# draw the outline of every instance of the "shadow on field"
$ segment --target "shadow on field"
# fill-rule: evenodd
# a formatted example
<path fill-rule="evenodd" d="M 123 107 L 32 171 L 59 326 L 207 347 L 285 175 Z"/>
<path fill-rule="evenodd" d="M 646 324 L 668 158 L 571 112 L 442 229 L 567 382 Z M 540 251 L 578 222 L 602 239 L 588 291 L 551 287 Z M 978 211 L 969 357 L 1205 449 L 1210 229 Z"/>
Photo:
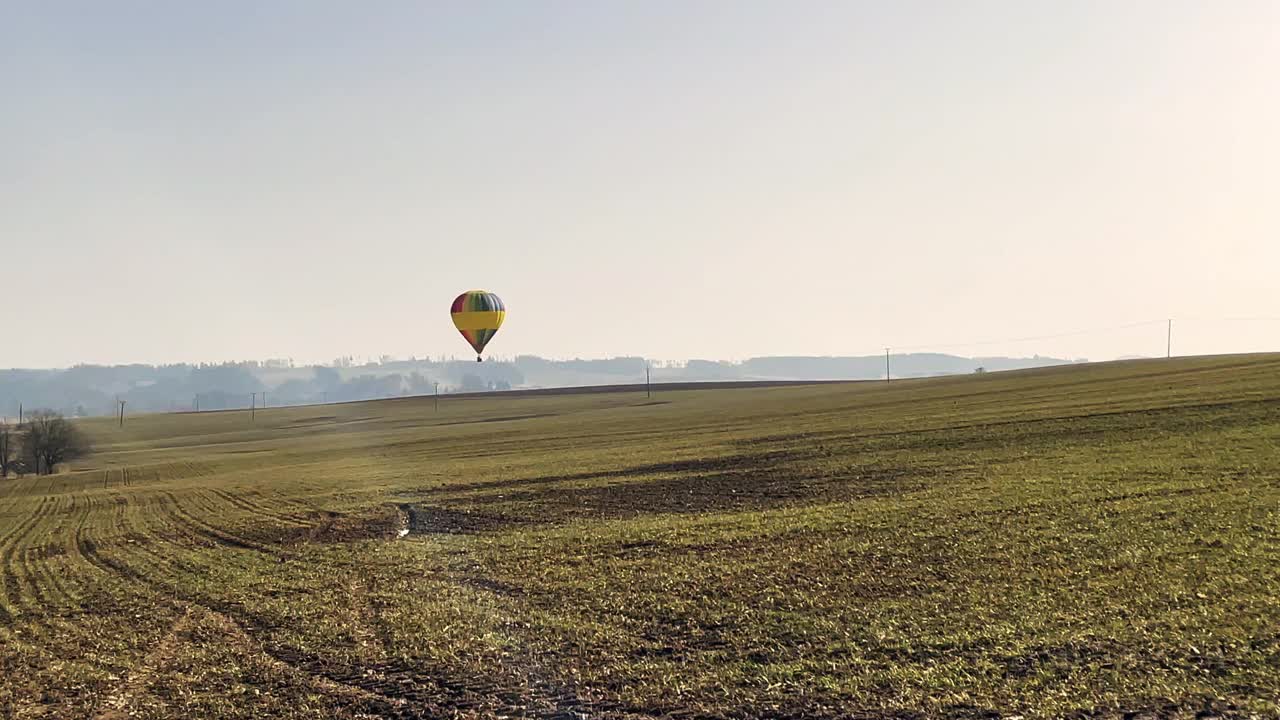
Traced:
<path fill-rule="evenodd" d="M 747 454 L 642 465 L 624 469 L 510 479 L 424 489 L 417 494 L 430 502 L 407 504 L 412 532 L 471 534 L 504 530 L 512 527 L 551 524 L 586 518 L 615 519 L 667 513 L 687 514 L 772 508 L 781 506 L 826 503 L 909 491 L 919 487 L 930 471 L 919 468 L 878 467 L 842 468 L 835 471 L 801 467 L 797 464 L 814 456 L 808 452 L 780 451 L 761 454 Z"/>

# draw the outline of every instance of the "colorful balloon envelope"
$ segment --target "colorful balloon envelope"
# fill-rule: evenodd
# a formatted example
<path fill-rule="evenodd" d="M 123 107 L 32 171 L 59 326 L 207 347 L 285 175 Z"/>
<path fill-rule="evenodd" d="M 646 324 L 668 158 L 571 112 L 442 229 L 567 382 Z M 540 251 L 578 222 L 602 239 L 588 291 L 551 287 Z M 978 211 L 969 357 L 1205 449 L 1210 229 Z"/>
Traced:
<path fill-rule="evenodd" d="M 481 290 L 473 290 L 462 293 L 454 300 L 451 309 L 451 316 L 455 326 L 477 353 L 477 361 L 481 361 L 481 354 L 484 348 L 501 326 L 505 317 L 505 306 L 496 294 Z"/>

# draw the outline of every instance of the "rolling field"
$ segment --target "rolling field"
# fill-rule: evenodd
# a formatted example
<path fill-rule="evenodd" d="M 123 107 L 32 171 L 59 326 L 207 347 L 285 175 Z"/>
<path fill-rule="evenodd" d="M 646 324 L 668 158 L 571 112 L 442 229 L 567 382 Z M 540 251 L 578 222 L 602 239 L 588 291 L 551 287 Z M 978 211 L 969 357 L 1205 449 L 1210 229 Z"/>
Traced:
<path fill-rule="evenodd" d="M 1280 355 L 1257 355 L 1105 364 L 942 379 L 807 386 L 608 393 L 441 398 L 439 413 L 428 398 L 259 411 L 150 416 L 84 423 L 98 451 L 67 474 L 0 481 L 0 718 L 652 718 L 1280 717 Z"/>

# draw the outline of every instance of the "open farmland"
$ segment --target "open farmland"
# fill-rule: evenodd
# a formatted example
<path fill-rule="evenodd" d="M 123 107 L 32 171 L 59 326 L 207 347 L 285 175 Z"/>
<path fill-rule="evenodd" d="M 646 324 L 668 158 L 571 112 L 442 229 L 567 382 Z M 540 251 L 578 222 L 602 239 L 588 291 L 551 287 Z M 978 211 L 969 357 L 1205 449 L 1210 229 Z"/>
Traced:
<path fill-rule="evenodd" d="M 430 398 L 258 411 L 150 416 L 84 423 L 99 451 L 70 473 L 0 483 L 0 716 L 17 718 L 518 717 L 1084 717 L 1280 714 L 1280 356 L 1236 356 L 1106 364 L 933 380 L 679 391 L 442 398 L 437 413 Z"/>

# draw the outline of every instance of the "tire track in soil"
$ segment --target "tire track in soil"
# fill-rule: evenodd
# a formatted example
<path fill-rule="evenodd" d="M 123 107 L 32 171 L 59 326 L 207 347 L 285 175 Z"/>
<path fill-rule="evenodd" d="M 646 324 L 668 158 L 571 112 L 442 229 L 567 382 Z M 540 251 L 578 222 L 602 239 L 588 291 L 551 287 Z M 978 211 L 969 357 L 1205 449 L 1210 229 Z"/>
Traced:
<path fill-rule="evenodd" d="M 130 717 L 127 710 L 131 700 L 142 692 L 158 670 L 172 655 L 181 635 L 191 623 L 192 612 L 189 607 L 185 612 L 181 612 L 168 631 L 128 675 L 121 684 L 118 691 L 99 704 L 98 709 L 92 716 L 93 720 L 125 720 Z"/>
<path fill-rule="evenodd" d="M 272 621 L 237 605 L 212 598 L 198 596 L 179 587 L 168 587 L 141 574 L 122 562 L 102 556 L 93 540 L 83 537 L 77 540 L 80 553 L 96 567 L 165 595 L 230 622 L 268 658 L 309 679 L 318 688 L 334 693 L 359 696 L 367 707 L 388 720 L 418 720 L 463 714 L 531 718 L 539 720 L 576 720 L 582 718 L 651 718 L 654 714 L 614 703 L 581 699 L 576 691 L 535 678 L 524 689 L 483 678 L 453 679 L 447 670 L 418 666 L 397 659 L 359 667 L 338 664 L 320 656 L 283 646 L 274 646 L 254 637 L 274 630 Z M 384 643 L 388 639 L 385 630 L 375 631 Z"/>
<path fill-rule="evenodd" d="M 15 522 L 11 524 L 5 522 L 5 519 L 11 516 L 16 517 L 19 504 L 25 499 L 14 492 L 12 487 L 6 487 L 7 492 L 1 497 L 5 502 L 3 508 L 0 508 L 0 522 L 5 528 L 0 534 L 0 546 L 4 543 L 7 538 L 14 530 L 19 523 Z"/>
<path fill-rule="evenodd" d="M 391 719 L 412 719 L 440 716 L 422 714 L 409 707 L 407 701 L 386 697 L 355 686 L 337 682 L 305 670 L 277 657 L 258 641 L 239 623 L 231 616 L 214 611 L 209 611 L 213 620 L 221 625 L 222 629 L 247 651 L 267 657 L 280 671 L 296 676 L 327 696 L 336 698 L 348 709 L 356 709 L 366 712 L 371 711 L 381 717 Z"/>
<path fill-rule="evenodd" d="M 348 583 L 348 594 L 352 599 L 352 604 L 355 610 L 353 614 L 360 624 L 366 635 L 375 639 L 385 655 L 391 653 L 392 639 L 390 630 L 380 611 L 381 606 L 369 594 L 366 573 L 358 572 L 351 574 Z"/>
<path fill-rule="evenodd" d="M 85 561 L 79 548 L 79 542 L 88 526 L 90 518 L 100 509 L 104 503 L 102 498 L 85 495 L 82 499 L 83 505 L 75 526 L 65 537 L 63 546 L 67 560 L 68 571 L 73 563 Z M 81 608 L 81 603 L 68 591 L 67 598 L 73 607 Z"/>
<path fill-rule="evenodd" d="M 454 697 L 449 707 L 472 712 L 483 712 L 500 717 L 530 718 L 536 720 L 583 720 L 589 718 L 608 720 L 641 720 L 650 718 L 679 716 L 683 720 L 699 720 L 696 713 L 656 713 L 650 709 L 631 706 L 621 702 L 584 697 L 575 686 L 556 680 L 544 662 L 538 660 L 530 653 L 518 653 L 514 659 L 508 658 L 505 664 L 516 663 L 522 669 L 520 673 L 503 681 L 493 678 L 466 678 L 456 682 L 448 680 L 451 673 L 443 671 L 432 676 L 434 682 L 446 690 Z M 387 623 L 382 619 L 381 606 L 369 597 L 367 588 L 371 579 L 368 567 L 353 566 L 352 591 L 365 601 L 361 617 L 371 628 L 388 656 L 393 656 L 393 643 Z M 379 663 L 391 679 L 402 676 L 422 677 L 424 669 L 400 662 Z M 468 576 L 454 581 L 503 595 L 484 580 Z M 518 619 L 511 617 L 507 620 L 514 624 Z"/>
<path fill-rule="evenodd" d="M 231 640 L 236 650 L 245 654 L 265 658 L 274 670 L 295 679 L 331 699 L 342 709 L 367 714 L 372 713 L 382 718 L 401 720 L 441 717 L 435 708 L 419 710 L 410 706 L 408 701 L 371 692 L 360 687 L 335 681 L 290 662 L 261 643 L 233 616 L 203 604 L 190 601 L 186 617 L 199 616 L 198 620 L 211 624 Z M 179 638 L 189 623 L 174 634 Z"/>
<path fill-rule="evenodd" d="M 9 619 L 16 616 L 15 610 L 22 612 L 22 595 L 23 585 L 17 573 L 16 553 L 21 544 L 52 510 L 51 506 L 52 498 L 46 495 L 34 511 L 12 532 L 8 535 L 0 552 L 0 574 L 3 578 L 4 607 L 1 608 Z"/>
<path fill-rule="evenodd" d="M 31 610 L 46 610 L 52 607 L 53 603 L 47 586 L 48 578 L 38 557 L 44 550 L 41 546 L 32 542 L 14 544 L 14 562 L 12 568 L 15 574 L 20 573 L 25 580 L 24 587 L 25 592 L 24 597 L 30 597 Z M 57 515 L 60 498 L 51 498 L 53 501 L 43 520 L 36 525 L 28 536 L 34 541 L 35 536 L 55 533 L 58 527 L 48 527 Z M 38 527 L 40 532 L 35 532 Z"/>
<path fill-rule="evenodd" d="M 228 503 L 211 488 L 199 488 L 187 497 L 187 506 L 182 509 L 183 518 L 188 524 L 195 523 L 197 527 L 219 535 L 224 538 L 220 543 L 266 553 L 275 556 L 287 556 L 292 555 L 277 544 L 244 534 L 243 524 L 236 524 L 236 528 L 217 527 L 200 518 L 228 518 Z M 281 520 L 265 516 L 256 511 L 248 511 L 248 516 L 238 505 L 232 505 L 234 519 L 231 523 L 249 523 L 258 527 L 265 525 L 278 526 Z M 291 522 L 291 527 L 296 528 L 306 527 L 307 523 L 295 523 Z"/>
<path fill-rule="evenodd" d="M 535 676 L 525 683 L 504 683 L 485 678 L 453 679 L 444 667 L 437 670 L 396 660 L 355 667 L 334 663 L 318 655 L 256 641 L 262 655 L 306 677 L 319 688 L 328 688 L 328 694 L 358 694 L 363 704 L 383 717 L 399 720 L 416 720 L 460 713 L 565 720 L 588 717 L 613 718 L 653 717 L 651 713 L 613 703 L 583 700 L 574 689 L 559 686 Z M 98 569 L 202 611 L 224 618 L 248 638 L 274 630 L 274 622 L 235 604 L 193 594 L 177 583 L 170 585 L 134 570 L 128 563 L 102 555 L 98 544 L 79 527 L 74 542 L 77 554 Z M 190 514 L 178 509 L 177 499 L 167 492 L 169 502 L 162 516 L 171 520 L 195 543 L 210 539 L 206 529 L 194 524 Z M 367 607 L 366 622 L 385 649 L 390 643 L 390 634 L 376 607 Z M 200 570 L 141 544 L 136 548 L 168 567 L 188 574 Z M 123 497 L 118 499 L 113 528 L 138 527 L 125 519 L 129 506 Z"/>
<path fill-rule="evenodd" d="M 305 520 L 301 520 L 277 514 L 269 509 L 235 497 L 233 494 L 207 487 L 195 490 L 190 496 L 190 506 L 192 510 L 209 517 L 225 516 L 229 507 L 236 511 L 235 515 L 256 525 L 286 523 L 293 527 L 300 527 L 310 524 Z M 245 542 L 262 547 L 259 543 L 243 534 L 237 534 L 225 529 L 222 532 Z M 273 553 L 277 550 L 273 547 L 269 551 Z"/>
<path fill-rule="evenodd" d="M 271 647 L 254 640 L 267 658 L 306 678 L 324 693 L 358 700 L 359 707 L 396 720 L 414 720 L 457 714 L 487 715 L 564 720 L 589 717 L 612 718 L 655 717 L 650 712 L 613 703 L 581 699 L 576 691 L 544 680 L 539 673 L 516 685 L 485 678 L 452 679 L 444 668 L 434 673 L 428 668 L 396 660 L 359 667 L 344 666 L 288 647 Z M 74 554 L 95 568 L 186 604 L 188 618 L 193 608 L 223 618 L 247 638 L 272 630 L 272 622 L 243 608 L 210 598 L 201 598 L 143 575 L 126 563 L 103 555 L 98 544 L 85 533 L 95 504 L 91 503 L 84 511 L 69 543 L 74 549 Z M 166 512 L 193 540 L 214 539 L 239 548 L 236 542 L 227 542 L 195 524 L 186 512 Z M 153 672 L 165 650 L 184 629 L 180 625 L 171 630 L 144 663 L 144 673 Z M 390 634 L 376 607 L 368 607 L 366 618 L 384 650 L 390 643 Z M 114 503 L 115 518 L 111 526 L 121 531 L 134 524 L 126 521 L 129 503 L 121 496 Z M 54 511 L 47 496 L 20 535 L 24 537 Z M 138 549 L 167 565 L 189 572 L 199 570 L 140 545 Z M 98 720 L 127 717 L 114 707 L 99 712 Z M 177 509 L 177 499 L 168 493 L 172 511 Z M 142 688 L 144 680 L 134 680 L 134 688 Z M 136 690 L 124 689 L 126 699 Z"/>
<path fill-rule="evenodd" d="M 136 514 L 132 518 L 126 513 L 123 521 L 126 537 L 135 536 L 141 540 L 129 539 L 131 554 L 147 555 L 146 565 L 153 570 L 164 570 L 176 579 L 184 575 L 198 575 L 204 572 L 202 568 L 182 560 L 174 552 L 165 552 L 159 548 L 169 547 L 191 549 L 204 544 L 205 538 L 191 532 L 184 524 L 177 522 L 166 506 L 163 511 L 144 516 L 148 522 L 140 522 Z M 159 581 L 153 581 L 153 585 L 160 585 Z M 160 575 L 164 573 L 155 572 L 151 575 Z"/>
<path fill-rule="evenodd" d="M 158 584 L 134 570 L 127 564 L 115 559 L 103 556 L 99 550 L 99 544 L 86 534 L 84 526 L 76 529 L 74 540 L 77 554 L 92 566 L 103 572 L 120 577 L 129 582 L 141 584 L 153 590 L 161 589 Z M 130 524 L 127 516 L 130 505 L 126 497 L 117 497 L 114 509 L 114 517 L 111 523 L 111 529 L 123 535 Z"/>
<path fill-rule="evenodd" d="M 379 674 L 370 670 L 334 669 L 317 656 L 301 653 L 289 648 L 274 648 L 253 640 L 250 630 L 267 631 L 272 627 L 270 622 L 231 604 L 208 598 L 199 598 L 178 588 L 168 588 L 146 577 L 124 564 L 99 554 L 96 544 L 90 538 L 82 537 L 77 540 L 80 552 L 91 564 L 103 571 L 117 575 L 130 582 L 143 585 L 154 591 L 172 595 L 188 606 L 222 618 L 258 647 L 260 653 L 294 673 L 309 678 L 317 688 L 348 695 L 354 692 L 361 696 L 363 706 L 390 720 L 423 720 L 449 714 L 445 706 L 435 703 L 423 704 L 420 696 L 397 689 L 397 682 L 380 683 L 377 679 Z M 393 692 L 379 692 L 384 685 Z M 101 716 L 99 720 L 123 716 Z"/>
<path fill-rule="evenodd" d="M 86 494 L 70 495 L 70 506 L 65 510 L 66 519 L 58 528 L 57 543 L 57 555 L 60 567 L 55 567 L 49 562 L 49 570 L 58 580 L 65 599 L 74 605 L 76 598 L 70 587 L 72 574 L 71 567 L 74 557 L 74 529 L 85 525 L 92 515 L 97 504 L 97 497 Z"/>
<path fill-rule="evenodd" d="M 277 490 L 261 496 L 265 499 L 270 498 L 272 502 L 277 502 L 279 506 L 291 508 L 293 515 L 304 520 L 318 510 L 318 506 L 311 502 L 307 502 L 300 498 Z"/>
<path fill-rule="evenodd" d="M 176 600 L 181 596 L 180 588 L 184 577 L 207 575 L 208 569 L 182 559 L 181 554 L 165 548 L 192 550 L 208 547 L 211 540 L 221 547 L 227 545 L 219 538 L 212 538 L 175 512 L 175 500 L 171 497 L 161 499 L 149 512 L 126 514 L 123 520 L 124 531 L 129 544 L 128 549 L 130 555 L 136 555 L 146 570 L 146 580 L 152 589 Z M 130 570 L 132 578 L 141 580 L 141 574 Z M 118 569 L 125 569 L 125 563 L 115 562 Z M 277 558 L 284 555 L 276 552 Z"/>
<path fill-rule="evenodd" d="M 176 553 L 162 551 L 155 546 L 168 546 L 191 549 L 205 545 L 209 539 L 204 535 L 195 532 L 186 524 L 180 521 L 166 502 L 154 503 L 151 511 L 144 514 L 130 511 L 145 508 L 144 504 L 123 502 L 116 505 L 116 520 L 111 525 L 127 539 L 129 555 L 146 555 L 145 565 L 150 571 L 146 580 L 151 589 L 175 598 L 177 590 L 154 577 L 166 574 L 175 586 L 184 575 L 200 575 L 206 571 L 202 568 L 179 559 Z M 141 581 L 143 576 L 121 561 L 111 561 L 104 566 L 96 543 L 88 540 L 96 555 L 86 559 L 102 570 L 122 575 L 132 581 Z M 84 555 L 78 545 L 77 554 Z"/>
<path fill-rule="evenodd" d="M 65 561 L 67 547 L 65 540 L 57 544 L 36 545 L 22 552 L 25 566 L 32 581 L 33 591 L 37 596 L 38 607 L 46 611 L 66 608 L 74 600 L 68 586 L 68 576 L 65 570 L 60 571 L 57 565 Z M 75 515 L 78 503 L 76 495 L 64 495 L 55 503 L 53 527 L 42 534 L 50 538 L 65 538 L 69 536 L 69 528 L 75 521 Z M 62 498 L 66 498 L 66 507 L 62 507 Z"/>
<path fill-rule="evenodd" d="M 84 495 L 77 500 L 76 496 L 68 496 L 69 507 L 61 508 L 60 496 L 51 496 L 55 501 L 49 514 L 57 510 L 66 517 L 45 534 L 61 534 L 64 539 L 58 547 L 63 563 L 63 568 L 56 568 L 48 561 L 45 546 L 41 546 L 34 562 L 28 561 L 34 551 L 30 548 L 24 554 L 23 562 L 38 604 L 35 609 L 27 614 L 26 640 L 32 650 L 54 662 L 82 649 L 85 638 L 84 630 L 77 617 L 87 612 L 84 603 L 68 587 L 73 584 L 81 591 L 87 583 L 93 589 L 101 589 L 97 585 L 87 582 L 82 571 L 74 566 L 83 561 L 77 542 L 82 536 L 90 518 L 104 504 L 103 498 Z M 46 592 L 41 588 L 44 582 L 57 589 L 52 593 Z M 104 608 L 95 604 L 93 612 L 101 612 Z M 80 512 L 72 517 L 76 507 Z"/>
<path fill-rule="evenodd" d="M 6 547 L 10 540 L 25 530 L 26 524 L 32 520 L 40 511 L 42 505 L 50 500 L 49 496 L 44 496 L 34 512 L 25 516 L 17 523 L 11 526 L 2 534 L 0 534 L 0 547 Z M 14 511 L 18 507 L 19 501 L 15 498 L 9 509 Z"/>
<path fill-rule="evenodd" d="M 169 498 L 173 508 L 172 514 L 175 519 L 188 527 L 191 532 L 201 536 L 214 543 L 239 549 L 250 550 L 273 555 L 284 555 L 277 549 L 273 549 L 237 536 L 215 527 L 203 521 L 186 511 L 171 492 L 162 493 Z"/>
<path fill-rule="evenodd" d="M 90 538 L 84 535 L 82 531 L 78 529 L 76 540 L 78 553 L 90 564 L 99 570 L 108 574 L 117 575 L 129 581 L 141 583 L 154 589 L 153 584 L 127 565 L 101 555 L 98 550 L 98 545 Z"/>
<path fill-rule="evenodd" d="M 222 500 L 255 516 L 267 517 L 276 520 L 291 523 L 305 523 L 305 516 L 298 514 L 293 514 L 276 511 L 260 503 L 255 502 L 226 490 L 212 488 L 208 488 L 208 491 Z"/>
<path fill-rule="evenodd" d="M 94 544 L 86 535 L 90 527 L 89 521 L 93 515 L 105 511 L 108 503 L 113 517 L 109 525 L 110 529 L 123 535 L 125 531 L 124 519 L 129 506 L 126 498 L 116 496 L 108 502 L 108 498 L 96 498 L 90 499 L 75 528 L 66 540 L 68 557 L 87 563 L 92 567 L 102 568 L 93 562 L 93 558 L 87 557 L 84 551 L 86 543 Z"/>

